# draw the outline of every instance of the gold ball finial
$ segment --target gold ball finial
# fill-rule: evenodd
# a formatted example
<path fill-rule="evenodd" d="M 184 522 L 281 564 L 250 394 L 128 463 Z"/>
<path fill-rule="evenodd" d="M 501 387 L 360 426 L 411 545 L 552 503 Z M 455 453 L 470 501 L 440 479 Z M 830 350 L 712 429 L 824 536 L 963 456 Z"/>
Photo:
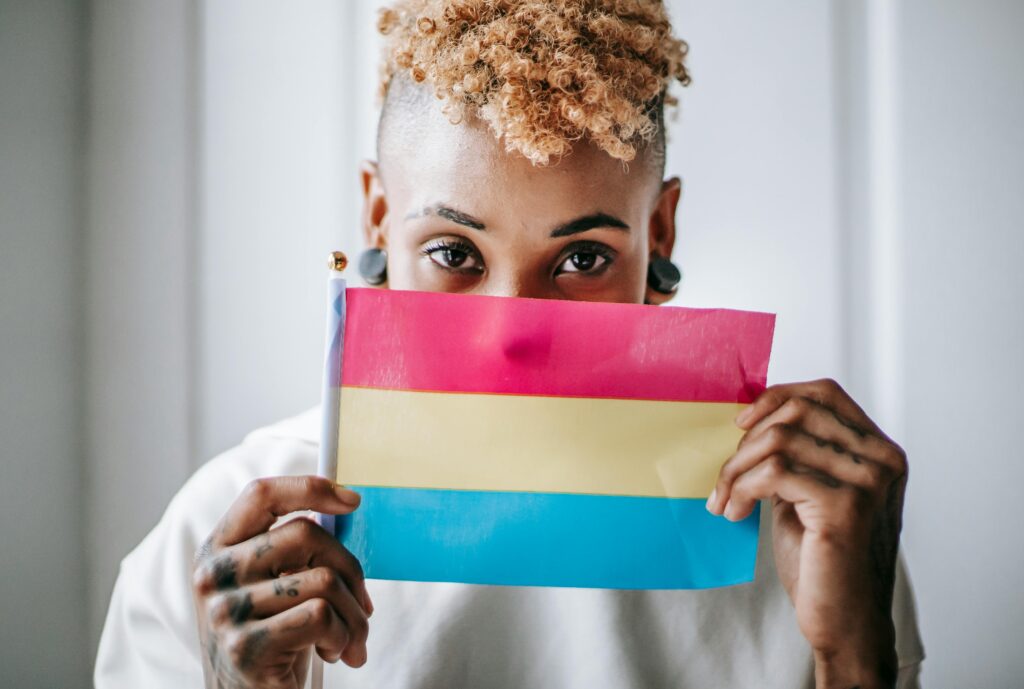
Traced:
<path fill-rule="evenodd" d="M 347 266 L 348 261 L 346 255 L 340 251 L 334 251 L 329 255 L 328 264 L 328 269 L 339 272 L 343 271 Z"/>

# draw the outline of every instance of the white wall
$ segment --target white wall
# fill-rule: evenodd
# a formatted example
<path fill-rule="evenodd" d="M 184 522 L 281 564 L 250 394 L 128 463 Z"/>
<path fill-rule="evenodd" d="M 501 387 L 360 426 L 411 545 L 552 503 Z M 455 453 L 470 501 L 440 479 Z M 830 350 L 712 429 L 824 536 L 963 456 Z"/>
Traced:
<path fill-rule="evenodd" d="M 1024 625 L 1024 595 L 1021 590 L 1024 555 L 1020 509 L 1024 470 L 1024 453 L 1020 446 L 1021 390 L 1024 385 L 1024 158 L 1024 92 L 1022 88 L 1024 4 L 1012 0 L 975 2 L 912 0 L 904 3 L 900 17 L 900 158 L 902 310 L 905 315 L 903 348 L 906 445 L 912 459 L 911 498 L 907 510 L 906 544 L 913 562 L 929 656 L 926 679 L 932 687 L 1021 687 L 1024 675 L 1024 654 L 1019 653 Z"/>
<path fill-rule="evenodd" d="M 0 685 L 15 687 L 87 687 L 89 661 L 86 640 L 86 569 L 83 564 L 81 416 L 82 388 L 81 310 L 80 161 L 82 3 L 72 1 L 0 2 L 0 441 Z"/>
<path fill-rule="evenodd" d="M 677 91 L 682 101 L 677 120 L 670 124 L 667 172 L 683 178 L 683 196 L 678 216 L 678 239 L 674 257 L 683 269 L 684 281 L 675 305 L 754 309 L 779 313 L 769 380 L 787 381 L 830 376 L 844 378 L 841 262 L 842 231 L 837 202 L 832 29 L 831 5 L 821 2 L 753 3 L 740 0 L 682 0 L 670 3 L 674 25 L 690 46 L 691 86 Z"/>

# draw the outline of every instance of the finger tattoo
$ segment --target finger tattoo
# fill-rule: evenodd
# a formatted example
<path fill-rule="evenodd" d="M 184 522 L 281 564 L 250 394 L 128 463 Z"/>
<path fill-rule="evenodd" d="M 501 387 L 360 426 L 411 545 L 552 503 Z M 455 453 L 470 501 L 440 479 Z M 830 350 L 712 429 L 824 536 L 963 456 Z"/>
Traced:
<path fill-rule="evenodd" d="M 840 424 L 851 430 L 860 437 L 863 438 L 867 436 L 867 431 L 863 429 L 842 417 L 835 411 L 830 409 L 830 411 Z"/>
<path fill-rule="evenodd" d="M 232 594 L 228 601 L 228 614 L 233 623 L 237 626 L 248 620 L 253 610 L 253 603 L 251 594 L 247 592 L 246 594 L 236 593 Z"/>
<path fill-rule="evenodd" d="M 244 641 L 239 661 L 239 668 L 243 670 L 253 665 L 265 646 L 268 640 L 268 630 L 264 628 L 257 629 L 248 634 Z"/>
<path fill-rule="evenodd" d="M 233 588 L 237 586 L 237 566 L 233 558 L 229 554 L 220 556 L 212 562 L 214 583 L 216 589 L 221 590 L 229 588 Z"/>
<path fill-rule="evenodd" d="M 255 559 L 260 559 L 264 555 L 273 549 L 269 533 L 263 535 L 261 544 L 257 548 L 255 554 Z"/>
<path fill-rule="evenodd" d="M 194 563 L 198 563 L 207 558 L 212 553 L 212 536 L 210 536 L 201 544 L 194 557 Z"/>
<path fill-rule="evenodd" d="M 836 454 L 847 454 L 853 462 L 857 464 L 862 464 L 862 459 L 857 454 L 849 452 L 838 442 L 832 442 L 819 438 L 815 437 L 815 442 L 818 447 L 830 446 Z"/>
<path fill-rule="evenodd" d="M 296 587 L 299 582 L 299 578 L 293 578 L 283 582 L 280 580 L 276 580 L 273 584 L 274 593 L 278 596 L 286 595 L 290 597 L 295 597 L 299 595 L 299 592 Z"/>

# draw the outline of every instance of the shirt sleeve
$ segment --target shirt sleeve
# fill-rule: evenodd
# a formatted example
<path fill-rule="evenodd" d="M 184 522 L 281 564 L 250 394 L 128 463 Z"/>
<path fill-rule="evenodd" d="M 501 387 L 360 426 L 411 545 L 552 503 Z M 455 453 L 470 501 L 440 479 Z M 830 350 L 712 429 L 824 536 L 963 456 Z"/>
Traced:
<path fill-rule="evenodd" d="M 194 474 L 171 501 L 159 523 L 122 563 L 114 588 L 99 647 L 94 673 L 96 689 L 176 689 L 204 686 L 199 637 L 191 588 L 192 572 L 195 553 L 248 481 L 260 476 L 313 473 L 315 469 L 315 447 L 306 443 L 278 439 L 265 435 L 249 437 L 246 442 L 211 460 Z"/>
<path fill-rule="evenodd" d="M 897 681 L 897 689 L 920 689 L 920 674 L 925 654 L 918 626 L 914 593 L 902 552 L 898 557 L 893 603 L 893 619 L 896 635 L 896 647 L 899 665 Z"/>
<path fill-rule="evenodd" d="M 97 689 L 115 689 L 144 686 L 159 689 L 203 686 L 203 681 L 198 639 L 189 584 L 192 558 L 195 548 L 189 533 L 183 529 L 172 505 L 158 525 L 132 553 L 122 561 L 114 588 L 99 647 L 94 673 L 94 682 Z"/>

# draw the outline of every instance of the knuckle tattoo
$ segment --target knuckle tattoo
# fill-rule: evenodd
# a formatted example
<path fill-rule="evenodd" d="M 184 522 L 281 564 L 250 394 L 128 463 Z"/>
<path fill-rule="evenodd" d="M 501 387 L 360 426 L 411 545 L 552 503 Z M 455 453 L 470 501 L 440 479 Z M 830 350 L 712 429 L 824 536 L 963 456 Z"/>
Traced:
<path fill-rule="evenodd" d="M 244 633 L 236 635 L 232 648 L 232 653 L 240 670 L 247 670 L 254 665 L 268 641 L 268 630 L 261 628 Z"/>
<path fill-rule="evenodd" d="M 251 593 L 233 592 L 227 596 L 226 606 L 228 618 L 237 626 L 248 620 L 252 613 L 254 608 Z"/>
<path fill-rule="evenodd" d="M 839 424 L 855 433 L 858 437 L 864 439 L 867 435 L 867 431 L 861 428 L 857 425 L 846 419 L 834 410 L 830 410 L 833 416 Z"/>
<path fill-rule="evenodd" d="M 197 564 L 202 562 L 209 558 L 213 550 L 213 537 L 212 534 L 207 537 L 195 552 L 193 562 Z"/>
<path fill-rule="evenodd" d="M 273 583 L 273 589 L 276 596 L 298 597 L 299 593 L 298 586 L 301 580 L 297 577 L 291 577 L 287 579 L 276 579 Z"/>
<path fill-rule="evenodd" d="M 213 587 L 217 590 L 222 590 L 237 587 L 237 564 L 234 559 L 230 554 L 225 553 L 217 556 L 209 563 Z"/>
<path fill-rule="evenodd" d="M 272 537 L 270 532 L 268 532 L 259 537 L 259 545 L 257 545 L 254 555 L 255 559 L 259 560 L 267 553 L 273 550 L 274 546 L 272 542 Z"/>

